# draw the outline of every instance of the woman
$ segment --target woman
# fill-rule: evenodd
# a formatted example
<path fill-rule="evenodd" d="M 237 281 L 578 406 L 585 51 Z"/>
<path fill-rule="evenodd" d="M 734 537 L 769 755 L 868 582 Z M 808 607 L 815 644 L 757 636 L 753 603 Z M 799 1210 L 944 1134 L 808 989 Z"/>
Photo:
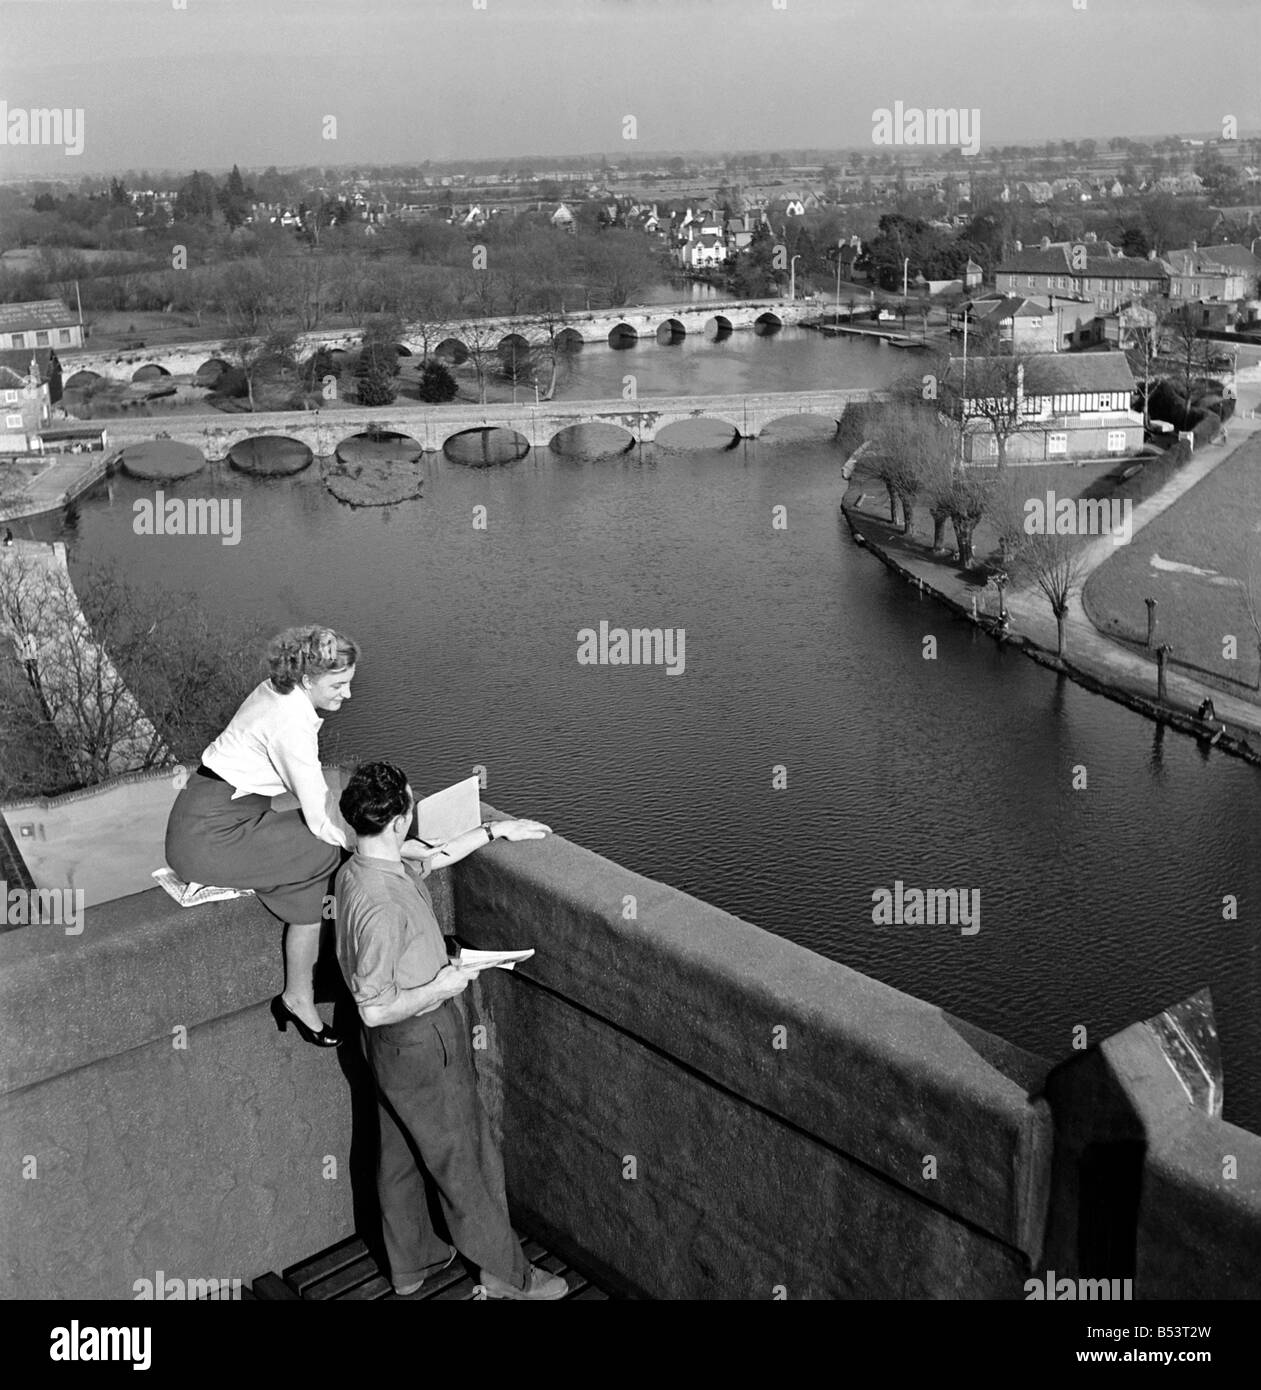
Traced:
<path fill-rule="evenodd" d="M 204 750 L 200 767 L 177 797 L 168 822 L 165 845 L 167 864 L 182 880 L 255 891 L 260 902 L 287 926 L 284 935 L 285 988 L 272 1002 L 272 1012 L 282 1032 L 292 1021 L 304 1040 L 317 1046 L 336 1047 L 343 1039 L 322 1021 L 315 1005 L 313 976 L 318 955 L 322 912 L 332 875 L 355 842 L 354 832 L 346 826 L 325 781 L 318 753 L 319 710 L 337 710 L 349 698 L 359 649 L 354 641 L 323 626 L 285 629 L 270 642 L 266 653 L 270 674 L 244 701 L 225 730 Z M 288 792 L 298 797 L 299 809 L 275 812 L 270 798 Z"/>

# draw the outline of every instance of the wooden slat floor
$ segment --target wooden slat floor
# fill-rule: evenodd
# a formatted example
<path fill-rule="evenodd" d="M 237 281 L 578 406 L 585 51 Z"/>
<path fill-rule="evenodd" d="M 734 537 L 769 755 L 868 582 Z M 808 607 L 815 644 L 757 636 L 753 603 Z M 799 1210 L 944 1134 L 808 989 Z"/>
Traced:
<path fill-rule="evenodd" d="M 476 1283 L 459 1256 L 448 1269 L 431 1277 L 417 1292 L 401 1298 L 393 1292 L 390 1283 L 359 1236 L 353 1236 L 277 1274 L 271 1272 L 253 1280 L 252 1297 L 261 1300 L 297 1300 L 474 1301 Z M 611 1296 L 533 1239 L 520 1237 L 526 1259 L 549 1272 L 561 1275 L 570 1287 L 566 1299 L 608 1300 Z"/>

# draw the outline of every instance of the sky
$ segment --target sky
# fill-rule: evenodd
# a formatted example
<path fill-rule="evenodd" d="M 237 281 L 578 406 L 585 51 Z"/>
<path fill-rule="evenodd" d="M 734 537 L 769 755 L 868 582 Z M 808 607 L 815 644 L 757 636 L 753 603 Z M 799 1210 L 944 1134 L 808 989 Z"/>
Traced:
<path fill-rule="evenodd" d="M 0 178 L 39 173 L 71 178 L 113 170 L 374 164 L 593 153 L 619 160 L 623 153 L 869 147 L 877 108 L 954 108 L 979 112 L 980 146 L 1126 135 L 1214 133 L 1232 115 L 1242 136 L 1261 134 L 1261 0 L 0 0 L 0 99 L 13 111 L 54 107 L 83 112 L 83 152 L 0 143 Z"/>

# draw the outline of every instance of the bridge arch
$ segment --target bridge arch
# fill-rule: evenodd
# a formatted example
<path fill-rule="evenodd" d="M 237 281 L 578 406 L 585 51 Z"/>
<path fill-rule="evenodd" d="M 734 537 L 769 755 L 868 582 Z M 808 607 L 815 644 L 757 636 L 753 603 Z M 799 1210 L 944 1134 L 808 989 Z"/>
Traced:
<path fill-rule="evenodd" d="M 352 460 L 356 445 L 361 441 L 365 444 L 377 446 L 383 445 L 388 446 L 391 455 L 397 454 L 400 459 L 413 459 L 423 454 L 424 445 L 413 436 L 398 431 L 365 429 L 344 436 L 334 448 L 333 455 L 344 462 Z"/>
<path fill-rule="evenodd" d="M 581 349 L 585 341 L 581 333 L 573 327 L 567 327 L 560 330 L 555 336 L 555 342 L 557 350 L 567 352 L 576 352 Z"/>
<path fill-rule="evenodd" d="M 460 339 L 455 337 L 448 337 L 438 343 L 433 352 L 433 356 L 450 362 L 454 365 L 461 365 L 469 359 L 470 354 L 468 346 Z"/>
<path fill-rule="evenodd" d="M 443 439 L 441 447 L 443 454 L 454 462 L 474 467 L 484 467 L 514 462 L 524 457 L 531 447 L 527 438 L 509 426 L 474 425 L 455 429 Z"/>
<path fill-rule="evenodd" d="M 777 439 L 786 442 L 795 439 L 812 438 L 816 440 L 831 438 L 839 430 L 840 422 L 831 411 L 820 410 L 816 411 L 798 411 L 772 417 L 763 422 L 758 437 L 763 438 L 768 431 L 772 432 L 769 442 L 774 443 Z"/>
<path fill-rule="evenodd" d="M 201 363 L 194 374 L 194 384 L 213 386 L 230 366 L 224 358 L 212 356 Z"/>
<path fill-rule="evenodd" d="M 101 373 L 90 369 L 80 369 L 72 374 L 64 383 L 65 389 L 80 389 L 102 383 L 107 379 Z"/>
<path fill-rule="evenodd" d="M 132 382 L 141 382 L 168 377 L 172 375 L 167 368 L 158 363 L 147 363 L 138 368 L 131 377 Z"/>
<path fill-rule="evenodd" d="M 633 448 L 637 442 L 636 436 L 627 426 L 610 421 L 580 422 L 560 428 L 548 441 L 548 446 L 552 451 L 571 458 L 619 455 Z"/>
<path fill-rule="evenodd" d="M 783 325 L 782 319 L 774 313 L 768 310 L 756 317 L 753 325 L 755 332 L 766 334 L 778 331 Z"/>
<path fill-rule="evenodd" d="M 618 349 L 625 349 L 633 346 L 638 342 L 639 334 L 628 322 L 620 321 L 608 333 L 608 343 L 611 348 Z"/>
<path fill-rule="evenodd" d="M 669 344 L 681 342 L 687 336 L 687 330 L 685 326 L 678 318 L 671 317 L 664 320 L 658 327 L 655 335 L 658 343 Z"/>
<path fill-rule="evenodd" d="M 704 414 L 694 414 L 668 420 L 659 426 L 654 437 L 654 443 L 660 447 L 676 450 L 699 450 L 728 447 L 740 439 L 740 429 L 737 424 L 718 415 Z"/>
<path fill-rule="evenodd" d="M 705 322 L 703 331 L 706 338 L 714 341 L 723 339 L 733 332 L 733 325 L 730 319 L 724 315 L 718 314 L 710 318 Z"/>
<path fill-rule="evenodd" d="M 315 456 L 309 445 L 294 437 L 281 434 L 251 434 L 237 440 L 226 449 L 224 456 L 230 467 L 237 471 L 264 476 L 280 476 L 300 472 L 311 464 Z"/>
<path fill-rule="evenodd" d="M 519 332 L 510 332 L 502 337 L 497 346 L 498 353 L 502 356 L 508 356 L 515 352 L 519 354 L 526 353 L 530 350 L 529 340 Z"/>

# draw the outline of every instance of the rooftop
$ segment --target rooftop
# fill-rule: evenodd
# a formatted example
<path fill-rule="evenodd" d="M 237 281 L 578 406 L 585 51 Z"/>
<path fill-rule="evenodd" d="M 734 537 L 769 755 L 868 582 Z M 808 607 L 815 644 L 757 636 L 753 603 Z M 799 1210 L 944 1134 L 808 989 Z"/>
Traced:
<path fill-rule="evenodd" d="M 0 304 L 0 332 L 15 332 L 74 326 L 80 322 L 77 314 L 69 310 L 60 300 L 47 300 Z"/>

